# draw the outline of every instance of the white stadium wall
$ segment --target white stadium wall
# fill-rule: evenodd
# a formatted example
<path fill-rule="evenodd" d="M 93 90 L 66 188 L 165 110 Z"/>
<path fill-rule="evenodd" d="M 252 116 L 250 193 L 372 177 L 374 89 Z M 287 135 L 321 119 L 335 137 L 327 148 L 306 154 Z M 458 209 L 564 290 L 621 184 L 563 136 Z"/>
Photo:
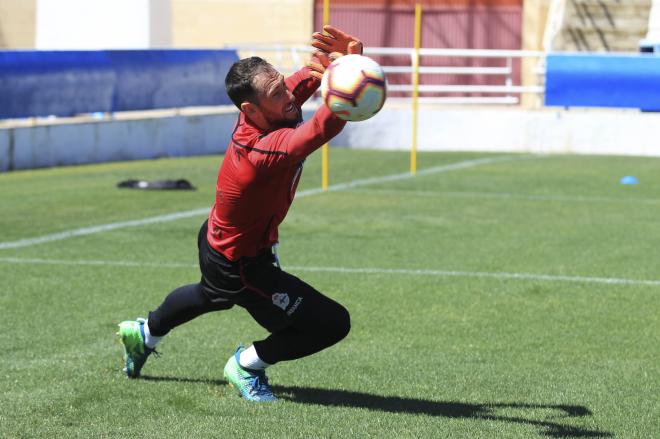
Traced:
<path fill-rule="evenodd" d="M 499 107 L 461 108 L 446 107 L 442 108 L 421 108 L 419 120 L 419 151 L 462 151 L 660 156 L 660 113 L 642 113 L 637 111 L 587 110 L 529 110 Z M 228 145 L 236 119 L 236 110 L 228 107 L 224 111 L 202 114 L 77 123 L 58 123 L 0 129 L 0 171 L 113 161 L 144 159 L 172 156 L 186 156 L 223 153 Z M 401 150 L 409 149 L 411 138 L 411 109 L 387 105 L 376 117 L 367 121 L 348 124 L 342 133 L 331 142 L 331 146 L 357 148 Z M 308 108 L 305 119 L 312 115 Z"/>
<path fill-rule="evenodd" d="M 69 124 L 56 124 L 0 129 L 0 171 L 14 170 L 115 161 L 146 159 L 175 156 L 189 156 L 221 153 L 225 150 L 229 142 L 235 121 L 235 113 L 162 117 L 143 119 L 104 121 Z"/>
<path fill-rule="evenodd" d="M 660 156 L 660 113 L 644 113 L 634 110 L 621 110 L 573 109 L 569 111 L 548 109 L 542 110 L 497 107 L 467 108 L 421 108 L 419 115 L 418 150 L 423 151 L 474 151 L 624 155 L 649 155 Z M 412 110 L 404 107 L 386 107 L 375 117 L 365 122 L 351 123 L 332 143 L 355 148 L 409 149 L 411 141 Z"/>
<path fill-rule="evenodd" d="M 12 155 L 10 149 L 10 135 L 12 135 L 12 130 L 0 130 L 0 172 L 4 172 L 11 169 L 10 162 Z"/>

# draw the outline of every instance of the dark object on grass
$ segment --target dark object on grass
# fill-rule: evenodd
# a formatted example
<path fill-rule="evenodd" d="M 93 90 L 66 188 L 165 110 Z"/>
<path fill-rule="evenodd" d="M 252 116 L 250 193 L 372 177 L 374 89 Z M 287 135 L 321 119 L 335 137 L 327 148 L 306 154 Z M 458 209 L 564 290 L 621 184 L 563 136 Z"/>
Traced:
<path fill-rule="evenodd" d="M 196 190 L 196 188 L 188 181 L 184 179 L 174 180 L 167 180 L 149 181 L 132 179 L 123 181 L 117 184 L 118 188 L 142 189 L 145 190 Z"/>

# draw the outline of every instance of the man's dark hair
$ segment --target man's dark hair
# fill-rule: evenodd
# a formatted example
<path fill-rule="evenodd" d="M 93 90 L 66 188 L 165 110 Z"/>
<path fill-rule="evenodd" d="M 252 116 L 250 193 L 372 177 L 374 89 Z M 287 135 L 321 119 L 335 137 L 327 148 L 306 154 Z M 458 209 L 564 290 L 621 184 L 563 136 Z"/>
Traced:
<path fill-rule="evenodd" d="M 226 75 L 225 82 L 226 92 L 234 104 L 240 109 L 241 103 L 246 101 L 254 103 L 257 103 L 257 92 L 254 88 L 253 84 L 253 80 L 255 76 L 263 72 L 274 69 L 269 63 L 260 57 L 253 56 L 253 57 L 243 59 L 238 61 L 233 64 Z"/>

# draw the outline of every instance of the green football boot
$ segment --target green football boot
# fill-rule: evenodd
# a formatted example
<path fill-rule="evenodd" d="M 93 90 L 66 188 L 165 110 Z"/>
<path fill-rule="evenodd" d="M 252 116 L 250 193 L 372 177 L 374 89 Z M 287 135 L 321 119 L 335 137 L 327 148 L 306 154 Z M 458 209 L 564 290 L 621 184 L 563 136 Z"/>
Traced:
<path fill-rule="evenodd" d="M 268 380 L 264 370 L 252 370 L 244 368 L 239 364 L 239 355 L 242 350 L 242 346 L 236 350 L 234 355 L 230 357 L 224 368 L 224 376 L 230 386 L 234 387 L 245 400 L 259 402 L 268 402 L 277 400 L 268 384 Z"/>
<path fill-rule="evenodd" d="M 144 334 L 144 325 L 146 321 L 143 317 L 133 321 L 124 321 L 119 324 L 119 332 L 116 334 L 119 335 L 125 351 L 124 354 L 125 366 L 123 370 L 129 378 L 136 378 L 140 376 L 141 370 L 150 354 L 154 353 L 158 355 L 157 351 L 148 347 L 144 344 L 145 335 Z"/>

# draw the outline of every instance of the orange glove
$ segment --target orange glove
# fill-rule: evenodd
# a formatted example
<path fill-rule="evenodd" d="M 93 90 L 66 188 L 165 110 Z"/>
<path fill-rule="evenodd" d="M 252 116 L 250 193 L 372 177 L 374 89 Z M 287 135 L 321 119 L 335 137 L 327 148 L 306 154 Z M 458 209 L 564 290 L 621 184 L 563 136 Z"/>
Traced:
<path fill-rule="evenodd" d="M 344 55 L 338 52 L 333 52 L 329 54 L 323 52 L 317 51 L 313 51 L 313 58 L 307 64 L 307 66 L 310 70 L 310 75 L 314 78 L 320 82 L 327 67 L 335 60 Z"/>
<path fill-rule="evenodd" d="M 311 45 L 323 52 L 328 53 L 338 52 L 343 55 L 352 54 L 363 54 L 363 45 L 360 40 L 330 25 L 326 25 L 323 29 L 325 33 L 313 32 Z"/>

